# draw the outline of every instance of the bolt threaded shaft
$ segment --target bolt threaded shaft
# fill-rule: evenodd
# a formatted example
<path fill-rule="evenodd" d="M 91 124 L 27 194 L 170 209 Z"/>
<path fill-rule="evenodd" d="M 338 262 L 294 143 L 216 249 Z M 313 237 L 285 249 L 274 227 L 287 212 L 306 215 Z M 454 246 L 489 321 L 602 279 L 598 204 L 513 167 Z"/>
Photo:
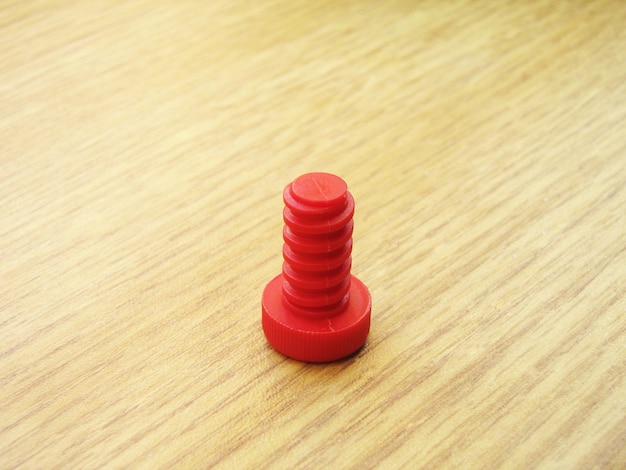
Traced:
<path fill-rule="evenodd" d="M 343 312 L 347 307 L 349 302 L 352 241 L 354 206 L 354 200 L 346 187 L 335 194 L 331 200 L 321 201 L 294 191 L 293 184 L 289 184 L 284 191 L 283 197 L 285 205 L 283 216 L 284 222 L 283 237 L 284 241 L 283 252 L 284 261 L 282 271 L 284 279 L 282 289 L 284 299 L 296 314 L 309 317 L 329 317 Z"/>

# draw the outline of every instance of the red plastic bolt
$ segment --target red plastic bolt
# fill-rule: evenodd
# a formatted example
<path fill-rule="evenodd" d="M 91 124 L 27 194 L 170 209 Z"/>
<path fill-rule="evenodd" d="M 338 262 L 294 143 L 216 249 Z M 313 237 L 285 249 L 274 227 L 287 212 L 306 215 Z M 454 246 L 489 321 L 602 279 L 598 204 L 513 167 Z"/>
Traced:
<path fill-rule="evenodd" d="M 285 188 L 284 193 L 283 266 L 282 273 L 268 283 L 263 293 L 262 304 L 262 326 L 269 343 L 282 354 L 305 362 L 328 362 L 348 356 L 360 348 L 366 340 L 370 328 L 371 298 L 367 287 L 350 273 L 351 264 L 354 200 L 343 179 L 327 173 L 310 173 L 301 176 Z"/>

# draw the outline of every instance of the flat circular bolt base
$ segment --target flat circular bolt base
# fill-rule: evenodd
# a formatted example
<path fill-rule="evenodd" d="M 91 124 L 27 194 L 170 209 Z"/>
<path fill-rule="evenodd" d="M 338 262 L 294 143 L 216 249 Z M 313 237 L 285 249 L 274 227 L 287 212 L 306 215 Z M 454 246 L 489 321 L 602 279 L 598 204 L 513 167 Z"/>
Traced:
<path fill-rule="evenodd" d="M 282 274 L 270 281 L 263 292 L 262 305 L 262 326 L 269 343 L 279 352 L 294 359 L 307 362 L 329 362 L 343 358 L 353 353 L 363 346 L 369 333 L 371 310 L 371 298 L 367 287 L 359 280 L 351 274 L 350 298 L 349 305 L 345 311 L 329 318 L 311 318 L 293 313 L 284 302 L 282 294 L 283 276 Z"/>

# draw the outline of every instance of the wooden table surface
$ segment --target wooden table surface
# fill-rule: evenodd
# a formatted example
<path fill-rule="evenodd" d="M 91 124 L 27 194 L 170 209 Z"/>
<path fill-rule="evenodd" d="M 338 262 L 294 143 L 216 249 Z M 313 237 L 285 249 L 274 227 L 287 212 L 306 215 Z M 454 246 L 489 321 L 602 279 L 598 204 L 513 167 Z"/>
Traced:
<path fill-rule="evenodd" d="M 622 1 L 440 2 L 289 1 L 139 2 L 3 2 L 0 18 L 0 468 L 348 468 L 626 468 L 626 3 Z M 356 200 L 353 272 L 369 286 L 373 299 L 372 326 L 366 346 L 350 359 L 323 365 L 300 363 L 281 356 L 268 345 L 262 332 L 260 303 L 263 287 L 281 269 L 282 188 L 298 175 L 322 170 L 343 176 Z"/>

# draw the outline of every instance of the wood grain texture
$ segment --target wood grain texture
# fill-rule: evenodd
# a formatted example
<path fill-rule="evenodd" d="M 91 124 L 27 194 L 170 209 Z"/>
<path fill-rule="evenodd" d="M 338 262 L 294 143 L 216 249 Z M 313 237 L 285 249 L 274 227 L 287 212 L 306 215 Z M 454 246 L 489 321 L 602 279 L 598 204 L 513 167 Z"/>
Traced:
<path fill-rule="evenodd" d="M 182 2 L 141 0 L 133 2 L 4 1 L 0 6 L 0 468 L 207 468 L 626 468 L 626 3 L 617 0 L 501 2 L 457 1 Z M 343 176 L 356 199 L 354 273 L 368 285 L 373 295 L 373 324 L 367 344 L 356 356 L 337 363 L 315 366 L 286 359 L 269 348 L 259 325 L 262 287 L 281 269 L 282 187 L 306 171 L 329 171 Z"/>

